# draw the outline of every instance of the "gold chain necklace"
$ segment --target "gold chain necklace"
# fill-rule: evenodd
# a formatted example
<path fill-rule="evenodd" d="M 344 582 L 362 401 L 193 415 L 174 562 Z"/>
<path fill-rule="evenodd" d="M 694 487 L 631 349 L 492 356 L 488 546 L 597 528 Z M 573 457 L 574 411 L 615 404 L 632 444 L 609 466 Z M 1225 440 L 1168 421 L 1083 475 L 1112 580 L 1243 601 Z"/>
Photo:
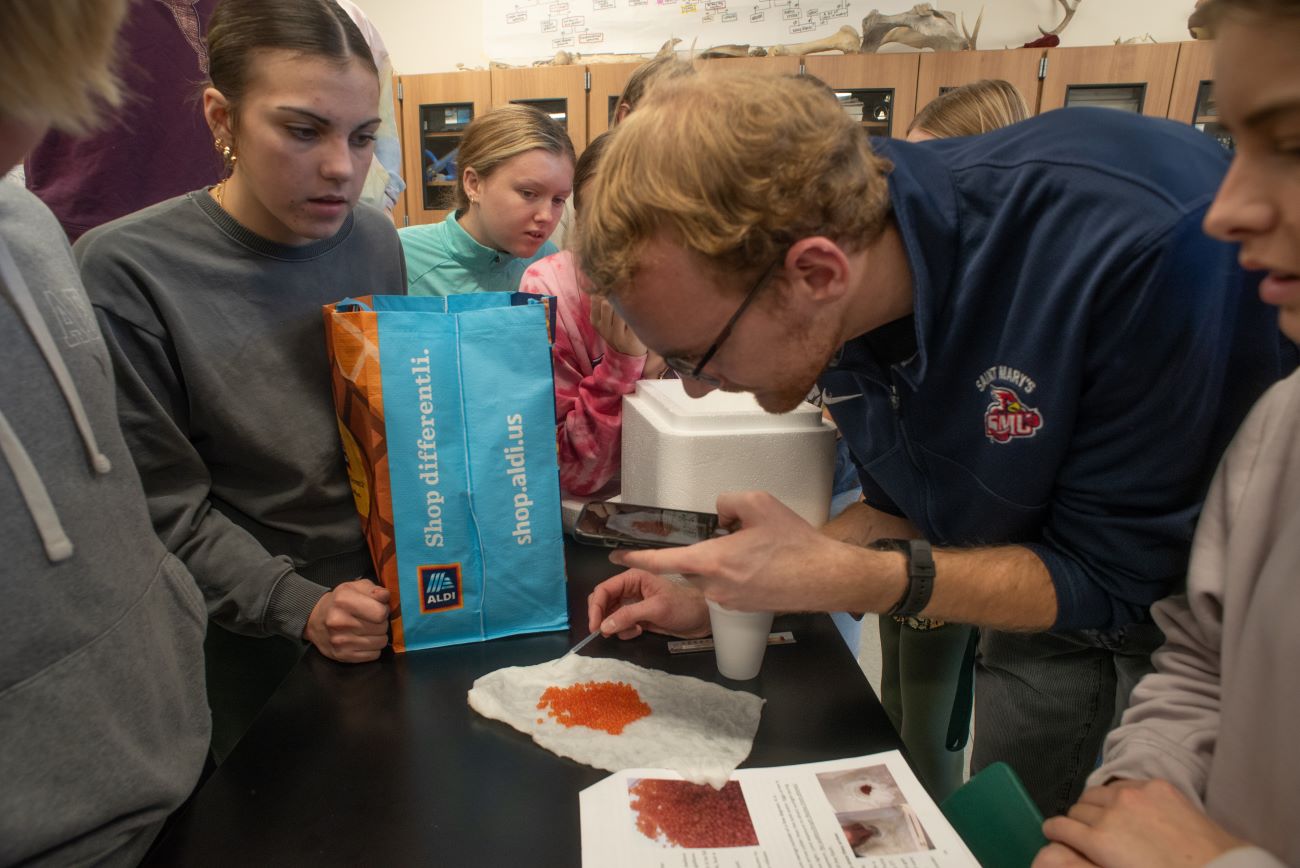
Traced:
<path fill-rule="evenodd" d="M 210 194 L 217 204 L 224 209 L 224 195 L 226 184 L 228 179 L 223 179 L 211 189 Z"/>

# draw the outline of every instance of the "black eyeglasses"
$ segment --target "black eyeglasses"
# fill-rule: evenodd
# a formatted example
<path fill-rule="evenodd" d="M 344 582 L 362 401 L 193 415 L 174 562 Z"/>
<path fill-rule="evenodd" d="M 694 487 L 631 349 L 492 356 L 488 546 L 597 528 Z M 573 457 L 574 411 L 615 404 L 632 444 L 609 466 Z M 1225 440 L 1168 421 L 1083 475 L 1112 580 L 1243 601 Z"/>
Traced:
<path fill-rule="evenodd" d="M 749 307 L 758 293 L 775 271 L 777 263 L 773 262 L 763 273 L 749 291 L 735 312 L 724 326 L 716 339 L 697 362 L 693 363 L 681 357 L 669 356 L 664 358 L 665 364 L 681 376 L 695 380 L 714 388 L 720 388 L 722 384 L 720 380 L 711 375 L 703 373 L 704 368 L 718 352 L 745 310 Z"/>

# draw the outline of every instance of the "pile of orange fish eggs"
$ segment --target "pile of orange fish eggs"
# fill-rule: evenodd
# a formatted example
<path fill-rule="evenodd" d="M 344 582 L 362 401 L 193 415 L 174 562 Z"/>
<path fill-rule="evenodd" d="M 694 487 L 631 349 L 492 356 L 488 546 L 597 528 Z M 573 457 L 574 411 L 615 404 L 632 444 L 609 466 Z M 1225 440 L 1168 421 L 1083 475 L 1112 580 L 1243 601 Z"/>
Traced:
<path fill-rule="evenodd" d="M 642 699 L 634 687 L 624 682 L 588 681 L 564 687 L 550 686 L 543 692 L 537 705 L 537 709 L 548 709 L 548 714 L 566 727 L 583 726 L 617 735 L 629 724 L 650 714 L 652 710 Z M 540 717 L 538 723 L 545 722 Z"/>

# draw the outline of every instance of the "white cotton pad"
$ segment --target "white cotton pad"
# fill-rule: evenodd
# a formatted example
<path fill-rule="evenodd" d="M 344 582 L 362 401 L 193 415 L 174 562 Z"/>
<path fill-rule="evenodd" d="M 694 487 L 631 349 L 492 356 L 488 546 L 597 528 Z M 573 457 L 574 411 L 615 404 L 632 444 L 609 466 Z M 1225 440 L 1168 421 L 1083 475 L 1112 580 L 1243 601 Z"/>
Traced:
<path fill-rule="evenodd" d="M 532 666 L 503 668 L 477 679 L 468 694 L 469 706 L 482 715 L 505 723 L 530 736 L 542 748 L 584 764 L 611 771 L 629 768 L 668 768 L 690 781 L 722 788 L 733 770 L 750 754 L 764 699 L 693 678 L 668 674 L 616 660 L 574 655 Z M 578 715 L 606 728 L 593 728 L 564 715 L 565 705 L 579 705 Z M 590 689 L 589 699 L 566 703 Z M 561 702 L 543 701 L 543 695 L 558 695 Z M 617 720 L 631 718 L 616 735 Z M 595 682 L 597 689 L 575 686 Z M 603 701 L 610 709 L 598 707 Z"/>

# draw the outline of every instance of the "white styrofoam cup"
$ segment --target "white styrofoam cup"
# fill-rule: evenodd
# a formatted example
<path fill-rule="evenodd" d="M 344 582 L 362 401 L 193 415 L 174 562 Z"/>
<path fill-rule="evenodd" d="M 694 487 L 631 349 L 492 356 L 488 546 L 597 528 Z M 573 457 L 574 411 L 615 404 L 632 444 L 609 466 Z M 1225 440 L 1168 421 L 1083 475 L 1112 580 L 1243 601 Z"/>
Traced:
<path fill-rule="evenodd" d="M 735 680 L 747 680 L 758 676 L 767 645 L 773 619 L 773 612 L 745 612 L 729 609 L 707 600 L 713 636 L 715 654 L 719 672 L 725 677 Z"/>

